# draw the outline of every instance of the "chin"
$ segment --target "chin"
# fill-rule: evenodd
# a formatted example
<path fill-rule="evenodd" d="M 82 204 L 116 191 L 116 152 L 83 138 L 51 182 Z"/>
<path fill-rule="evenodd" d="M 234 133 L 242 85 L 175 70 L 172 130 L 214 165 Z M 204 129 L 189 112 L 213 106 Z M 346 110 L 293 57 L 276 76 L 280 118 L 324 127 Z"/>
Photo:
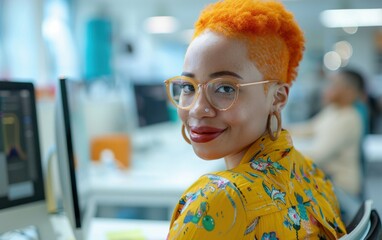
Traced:
<path fill-rule="evenodd" d="M 207 149 L 202 149 L 198 147 L 193 146 L 194 151 L 196 155 L 200 158 L 204 160 L 216 160 L 220 159 L 224 157 L 221 153 L 222 152 L 211 151 L 205 150 Z"/>

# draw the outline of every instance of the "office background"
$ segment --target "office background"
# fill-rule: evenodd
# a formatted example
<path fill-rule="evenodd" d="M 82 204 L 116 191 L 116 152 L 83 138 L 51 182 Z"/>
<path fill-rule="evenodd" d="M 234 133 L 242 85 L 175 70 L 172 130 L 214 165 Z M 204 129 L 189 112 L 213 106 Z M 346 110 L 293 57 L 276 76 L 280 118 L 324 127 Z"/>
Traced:
<path fill-rule="evenodd" d="M 193 156 L 190 147 L 182 142 L 176 111 L 167 101 L 160 87 L 164 80 L 181 73 L 184 53 L 191 39 L 193 24 L 201 10 L 212 1 L 194 0 L 38 0 L 0 0 L 0 79 L 33 82 L 37 90 L 40 137 L 43 159 L 54 141 L 54 122 L 55 94 L 59 76 L 66 76 L 80 86 L 71 92 L 76 103 L 73 111 L 76 133 L 74 137 L 78 139 L 77 152 L 87 160 L 91 157 L 91 144 L 93 140 L 120 133 L 128 136 L 131 146 L 130 169 L 140 169 L 133 173 L 142 178 L 162 179 L 164 184 L 171 180 L 163 180 L 163 172 L 152 170 L 172 166 L 175 160 L 151 161 L 141 159 L 155 156 L 154 149 L 168 151 L 168 158 L 176 158 L 181 151 L 186 151 L 189 157 L 177 169 L 184 168 L 193 161 L 203 161 Z M 358 69 L 367 79 L 368 94 L 382 107 L 382 20 L 377 20 L 376 26 L 344 27 L 331 27 L 327 22 L 339 22 L 322 15 L 326 9 L 361 9 L 382 8 L 382 2 L 378 0 L 291 0 L 282 2 L 292 11 L 305 34 L 306 48 L 303 60 L 300 65 L 298 77 L 291 92 L 289 101 L 283 117 L 284 122 L 291 123 L 307 120 L 321 109 L 320 93 L 324 85 L 326 75 L 346 66 Z M 117 209 L 111 204 L 105 204 L 96 211 L 100 217 L 128 217 L 155 218 L 168 215 L 168 209 L 157 208 L 149 212 L 143 209 Z M 367 187 L 370 194 L 375 200 L 377 208 L 382 211 L 382 195 L 375 190 L 382 181 L 380 174 L 382 156 L 378 155 L 370 166 Z M 199 173 L 197 167 L 205 167 L 205 171 L 224 168 L 224 164 L 218 162 L 208 166 L 205 161 L 188 170 L 190 182 Z M 370 134 L 382 136 L 382 118 L 380 109 L 375 115 L 375 124 Z M 106 164 L 111 156 L 105 153 L 101 156 Z M 162 126 L 156 122 L 166 122 Z M 152 114 L 158 109 L 163 111 Z M 173 149 L 176 143 L 179 149 Z"/>
<path fill-rule="evenodd" d="M 193 23 L 202 8 L 212 1 L 198 1 L 146 0 L 142 1 L 64 0 L 1 0 L 0 5 L 0 79 L 28 79 L 42 88 L 54 88 L 57 77 L 62 75 L 84 81 L 91 85 L 95 82 L 103 81 L 110 86 L 134 82 L 161 82 L 169 77 L 179 74 L 184 53 L 192 35 Z M 289 107 L 285 114 L 285 119 L 292 121 L 304 120 L 314 114 L 320 106 L 316 102 L 324 78 L 322 74 L 336 70 L 340 67 L 349 66 L 357 68 L 367 77 L 369 93 L 377 98 L 382 95 L 381 78 L 382 61 L 381 26 L 355 27 L 325 27 L 326 21 L 339 21 L 322 16 L 323 11 L 331 9 L 381 8 L 380 0 L 339 0 L 333 1 L 299 0 L 283 1 L 288 9 L 292 11 L 304 31 L 306 39 L 306 49 L 295 86 L 292 90 Z"/>

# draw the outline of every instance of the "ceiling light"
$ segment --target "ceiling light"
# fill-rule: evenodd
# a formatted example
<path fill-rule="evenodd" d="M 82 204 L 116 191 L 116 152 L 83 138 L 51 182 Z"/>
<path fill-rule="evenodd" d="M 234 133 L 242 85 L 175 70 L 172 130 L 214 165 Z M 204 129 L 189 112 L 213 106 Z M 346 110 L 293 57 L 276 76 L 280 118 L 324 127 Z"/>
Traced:
<path fill-rule="evenodd" d="M 178 28 L 179 23 L 175 17 L 167 16 L 157 16 L 153 17 L 147 18 L 144 24 L 147 32 L 150 33 L 156 34 L 161 33 L 171 33 L 175 32 Z"/>
<path fill-rule="evenodd" d="M 349 42 L 345 41 L 338 41 L 334 46 L 334 51 L 338 53 L 340 56 L 342 60 L 349 60 L 351 57 L 353 53 L 353 49 L 351 44 Z"/>
<path fill-rule="evenodd" d="M 325 67 L 329 69 L 330 70 L 334 71 L 341 67 L 341 59 L 340 55 L 336 52 L 334 51 L 330 51 L 324 55 L 324 63 Z"/>
<path fill-rule="evenodd" d="M 325 26 L 330 28 L 345 27 L 351 27 L 374 26 L 382 26 L 382 9 L 338 9 L 334 10 L 326 10 L 320 13 L 320 17 L 321 23 Z"/>
<path fill-rule="evenodd" d="M 358 27 L 343 27 L 344 32 L 348 33 L 349 34 L 354 34 L 358 31 Z"/>

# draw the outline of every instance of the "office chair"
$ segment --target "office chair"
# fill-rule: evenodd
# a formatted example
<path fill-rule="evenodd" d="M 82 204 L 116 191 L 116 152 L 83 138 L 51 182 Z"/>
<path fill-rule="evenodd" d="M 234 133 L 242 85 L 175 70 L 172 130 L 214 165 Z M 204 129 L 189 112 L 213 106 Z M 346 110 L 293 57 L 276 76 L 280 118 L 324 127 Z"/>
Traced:
<path fill-rule="evenodd" d="M 362 204 L 354 218 L 346 228 L 347 234 L 340 238 L 340 240 L 376 240 L 380 239 L 381 233 L 381 221 L 379 216 L 376 210 L 372 209 L 372 205 L 373 201 L 371 200 L 366 200 Z"/>
<path fill-rule="evenodd" d="M 370 219 L 371 225 L 370 229 L 366 237 L 366 239 L 374 240 L 375 239 L 381 239 L 381 221 L 379 216 L 376 210 L 373 209 L 371 213 Z"/>

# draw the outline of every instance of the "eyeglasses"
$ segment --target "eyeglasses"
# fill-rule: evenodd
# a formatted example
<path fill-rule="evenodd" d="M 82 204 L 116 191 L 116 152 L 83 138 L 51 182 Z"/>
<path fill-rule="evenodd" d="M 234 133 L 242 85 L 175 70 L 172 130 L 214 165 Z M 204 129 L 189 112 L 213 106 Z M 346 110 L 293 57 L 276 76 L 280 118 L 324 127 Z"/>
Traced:
<path fill-rule="evenodd" d="M 242 87 L 263 84 L 273 82 L 277 82 L 277 80 L 270 80 L 248 83 L 238 83 L 238 79 L 231 77 L 225 77 L 217 78 L 202 84 L 197 83 L 195 79 L 185 76 L 176 76 L 165 81 L 166 88 L 169 99 L 175 106 L 181 109 L 188 110 L 194 105 L 202 89 L 204 89 L 208 102 L 215 108 L 221 111 L 225 111 L 234 105 L 238 97 L 240 87 Z"/>

